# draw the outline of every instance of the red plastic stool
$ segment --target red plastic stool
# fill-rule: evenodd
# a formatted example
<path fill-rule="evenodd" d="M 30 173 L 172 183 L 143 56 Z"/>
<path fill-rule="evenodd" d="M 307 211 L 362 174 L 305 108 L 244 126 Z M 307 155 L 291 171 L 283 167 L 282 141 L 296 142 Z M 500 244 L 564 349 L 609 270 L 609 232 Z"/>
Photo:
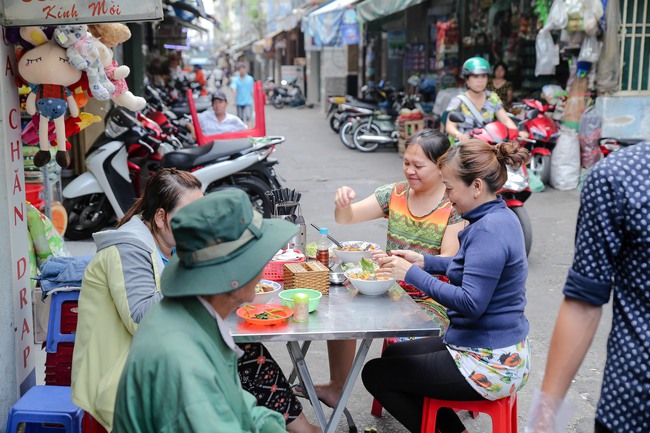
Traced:
<path fill-rule="evenodd" d="M 437 413 L 440 408 L 450 408 L 456 410 L 466 410 L 472 412 L 480 412 L 488 414 L 492 419 L 492 431 L 499 433 L 517 433 L 517 399 L 515 395 L 494 401 L 489 400 L 469 401 L 452 401 L 429 398 L 424 398 L 424 406 L 421 433 L 436 433 L 435 429 Z"/>

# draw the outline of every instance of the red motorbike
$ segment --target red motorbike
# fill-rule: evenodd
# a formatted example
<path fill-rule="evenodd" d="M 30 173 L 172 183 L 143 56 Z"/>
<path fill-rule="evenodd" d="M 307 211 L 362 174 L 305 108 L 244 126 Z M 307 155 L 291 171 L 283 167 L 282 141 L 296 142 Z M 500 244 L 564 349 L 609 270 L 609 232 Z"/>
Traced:
<path fill-rule="evenodd" d="M 559 132 L 556 122 L 544 113 L 554 110 L 555 106 L 533 99 L 524 99 L 523 102 L 529 110 L 526 112 L 523 124 L 533 141 L 526 145 L 531 154 L 531 159 L 529 165 L 530 170 L 545 184 L 549 183 L 551 166 L 550 167 L 551 153 L 556 144 Z"/>
<path fill-rule="evenodd" d="M 531 190 L 529 186 L 529 174 L 526 166 L 523 165 L 518 168 L 507 166 L 507 179 L 505 183 L 497 193 L 501 195 L 505 201 L 507 206 L 514 212 L 520 223 L 524 235 L 526 254 L 529 254 L 532 244 L 533 233 L 531 220 L 527 212 L 524 207 L 524 202 L 531 196 Z M 509 141 L 532 142 L 532 140 L 519 137 L 517 130 L 508 129 L 503 123 L 495 121 L 478 128 L 474 129 L 469 132 L 469 137 L 481 140 L 493 145 L 503 142 Z M 463 123 L 464 117 L 461 113 L 453 112 L 448 115 L 450 120 L 457 123 Z"/>
<path fill-rule="evenodd" d="M 183 148 L 182 144 L 173 134 L 165 132 L 159 123 L 141 113 L 137 112 L 136 117 L 139 122 L 141 127 L 146 131 L 146 136 L 134 143 L 127 143 L 128 165 L 131 180 L 135 191 L 136 197 L 140 197 L 141 191 L 149 174 L 159 169 L 161 160 L 166 153 L 181 149 Z M 170 124 L 170 128 L 165 128 L 171 133 L 174 129 Z"/>

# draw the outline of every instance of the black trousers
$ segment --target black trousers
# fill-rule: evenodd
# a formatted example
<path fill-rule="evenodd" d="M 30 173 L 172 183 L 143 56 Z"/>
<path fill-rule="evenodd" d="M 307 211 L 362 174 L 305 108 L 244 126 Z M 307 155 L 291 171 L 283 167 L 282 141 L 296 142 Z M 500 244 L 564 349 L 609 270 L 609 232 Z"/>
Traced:
<path fill-rule="evenodd" d="M 365 366 L 362 372 L 362 379 L 365 387 L 382 405 L 392 415 L 410 431 L 414 433 L 420 432 L 424 397 L 460 401 L 484 400 L 482 396 L 476 392 L 462 375 L 440 337 L 434 337 L 389 345 L 383 353 L 381 358 L 370 360 Z M 443 433 L 460 433 L 466 429 L 454 411 L 448 408 L 438 410 L 436 429 Z"/>

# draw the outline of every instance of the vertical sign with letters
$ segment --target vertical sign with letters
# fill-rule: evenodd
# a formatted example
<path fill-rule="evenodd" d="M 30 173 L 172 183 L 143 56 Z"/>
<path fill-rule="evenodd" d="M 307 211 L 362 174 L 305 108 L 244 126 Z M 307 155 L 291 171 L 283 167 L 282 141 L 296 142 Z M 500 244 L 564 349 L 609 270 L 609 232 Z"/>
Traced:
<path fill-rule="evenodd" d="M 0 46 L 0 56 L 3 72 L 0 82 L 0 147 L 0 208 L 2 213 L 0 217 L 0 271 L 0 300 L 3 313 L 0 340 L 13 342 L 15 357 L 5 357 L 0 360 L 2 371 L 10 374 L 14 371 L 15 379 L 6 381 L 17 385 L 14 389 L 4 389 L 0 392 L 21 395 L 35 384 L 34 354 L 32 348 L 34 343 L 33 332 L 33 320 L 30 285 L 30 274 L 28 252 L 27 214 L 25 202 L 25 181 L 24 177 L 19 100 L 15 82 L 17 73 L 13 46 L 9 44 L 2 27 L 2 40 Z M 2 395 L 2 401 L 6 401 L 9 395 Z M 3 416 L 7 411 L 2 408 Z"/>

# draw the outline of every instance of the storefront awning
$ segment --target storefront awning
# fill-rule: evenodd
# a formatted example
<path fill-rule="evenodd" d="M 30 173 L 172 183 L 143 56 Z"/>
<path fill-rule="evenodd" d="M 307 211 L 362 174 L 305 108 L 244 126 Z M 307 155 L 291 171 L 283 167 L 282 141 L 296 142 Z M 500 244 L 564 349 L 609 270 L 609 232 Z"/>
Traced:
<path fill-rule="evenodd" d="M 425 0 L 365 0 L 356 7 L 359 18 L 365 21 L 372 21 L 398 12 L 423 2 Z"/>
<path fill-rule="evenodd" d="M 307 15 L 303 20 L 303 32 L 314 38 L 314 45 L 321 46 L 339 46 L 341 43 L 340 29 L 345 11 L 359 0 L 336 0 L 316 10 Z"/>

